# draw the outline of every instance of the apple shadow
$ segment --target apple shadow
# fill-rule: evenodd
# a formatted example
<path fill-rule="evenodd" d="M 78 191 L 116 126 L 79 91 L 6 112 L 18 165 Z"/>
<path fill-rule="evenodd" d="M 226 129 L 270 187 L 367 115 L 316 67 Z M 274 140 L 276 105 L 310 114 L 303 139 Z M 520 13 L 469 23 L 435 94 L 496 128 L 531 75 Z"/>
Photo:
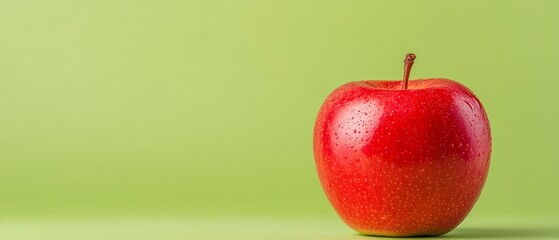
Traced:
<path fill-rule="evenodd" d="M 447 234 L 440 236 L 427 236 L 411 237 L 409 238 L 422 239 L 420 240 L 427 239 L 543 239 L 559 239 L 559 229 L 545 228 L 460 228 L 454 230 Z M 396 237 L 374 236 L 358 234 L 354 235 L 363 238 L 374 238 L 399 239 Z"/>
<path fill-rule="evenodd" d="M 451 232 L 442 236 L 442 238 L 455 239 L 523 239 L 531 239 L 546 238 L 559 239 L 559 229 L 545 228 L 458 228 Z"/>

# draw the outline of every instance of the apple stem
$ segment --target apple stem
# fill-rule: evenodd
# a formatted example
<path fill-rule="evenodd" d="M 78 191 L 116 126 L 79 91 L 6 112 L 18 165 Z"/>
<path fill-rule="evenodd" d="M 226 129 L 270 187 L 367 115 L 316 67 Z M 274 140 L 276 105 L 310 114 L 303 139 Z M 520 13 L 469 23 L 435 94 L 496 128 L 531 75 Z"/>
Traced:
<path fill-rule="evenodd" d="M 402 89 L 407 89 L 408 87 L 408 83 L 409 77 L 416 55 L 412 53 L 408 53 L 405 58 L 404 65 L 404 70 L 403 85 Z"/>

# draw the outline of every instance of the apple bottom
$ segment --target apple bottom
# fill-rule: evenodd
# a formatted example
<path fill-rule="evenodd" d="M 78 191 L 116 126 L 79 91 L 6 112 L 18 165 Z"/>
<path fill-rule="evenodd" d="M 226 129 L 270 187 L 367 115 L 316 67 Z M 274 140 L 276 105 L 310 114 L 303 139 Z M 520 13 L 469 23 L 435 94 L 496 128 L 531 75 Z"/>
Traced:
<path fill-rule="evenodd" d="M 399 237 L 414 236 L 435 236 L 447 233 L 456 227 L 466 216 L 476 202 L 485 181 L 487 165 L 479 164 L 485 161 L 465 161 L 456 156 L 435 161 L 427 161 L 417 165 L 387 162 L 380 159 L 371 159 L 342 167 L 337 164 L 344 161 L 325 161 L 331 163 L 320 166 L 326 168 L 322 172 L 327 174 L 320 176 L 327 196 L 337 212 L 346 224 L 361 234 L 370 235 Z"/>
<path fill-rule="evenodd" d="M 385 231 L 365 230 L 359 229 L 349 226 L 353 229 L 359 233 L 359 234 L 371 236 L 388 237 L 431 237 L 440 236 L 445 234 L 453 230 L 458 224 L 451 227 L 445 227 L 441 230 L 434 230 L 428 231 L 422 230 L 400 231 L 395 231 L 393 232 L 389 231 Z"/>

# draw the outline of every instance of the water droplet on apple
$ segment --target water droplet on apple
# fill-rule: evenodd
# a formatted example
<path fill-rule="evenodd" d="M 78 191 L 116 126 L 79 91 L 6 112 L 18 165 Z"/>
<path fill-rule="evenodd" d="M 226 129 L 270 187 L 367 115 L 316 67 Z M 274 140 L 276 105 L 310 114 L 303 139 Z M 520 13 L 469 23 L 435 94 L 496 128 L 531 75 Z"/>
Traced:
<path fill-rule="evenodd" d="M 474 105 L 471 103 L 465 100 L 464 101 L 469 107 L 473 112 L 475 109 Z"/>

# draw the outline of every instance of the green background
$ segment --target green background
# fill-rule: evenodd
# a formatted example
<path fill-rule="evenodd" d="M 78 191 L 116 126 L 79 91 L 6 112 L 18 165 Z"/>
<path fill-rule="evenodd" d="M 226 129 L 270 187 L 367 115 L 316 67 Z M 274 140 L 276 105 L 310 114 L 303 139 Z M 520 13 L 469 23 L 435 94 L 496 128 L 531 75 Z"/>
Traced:
<path fill-rule="evenodd" d="M 56 1 L 0 1 L 0 219 L 25 218 L 102 216 L 171 217 L 194 219 L 219 219 L 242 216 L 247 219 L 272 218 L 290 219 L 299 217 L 338 220 L 322 192 L 315 172 L 312 145 L 313 124 L 321 103 L 333 89 L 348 81 L 367 79 L 399 79 L 402 75 L 403 56 L 410 51 L 418 55 L 411 78 L 447 77 L 463 83 L 478 95 L 490 117 L 493 137 L 492 163 L 486 186 L 468 221 L 494 219 L 547 219 L 559 216 L 559 157 L 557 145 L 559 110 L 557 97 L 559 53 L 559 1 L 251 1 Z M 0 226 L 11 230 L 25 228 L 13 223 Z M 354 235 L 339 222 L 335 222 L 343 234 Z M 269 231 L 283 231 L 279 225 Z M 23 225 L 32 228 L 32 223 L 23 221 Z"/>

